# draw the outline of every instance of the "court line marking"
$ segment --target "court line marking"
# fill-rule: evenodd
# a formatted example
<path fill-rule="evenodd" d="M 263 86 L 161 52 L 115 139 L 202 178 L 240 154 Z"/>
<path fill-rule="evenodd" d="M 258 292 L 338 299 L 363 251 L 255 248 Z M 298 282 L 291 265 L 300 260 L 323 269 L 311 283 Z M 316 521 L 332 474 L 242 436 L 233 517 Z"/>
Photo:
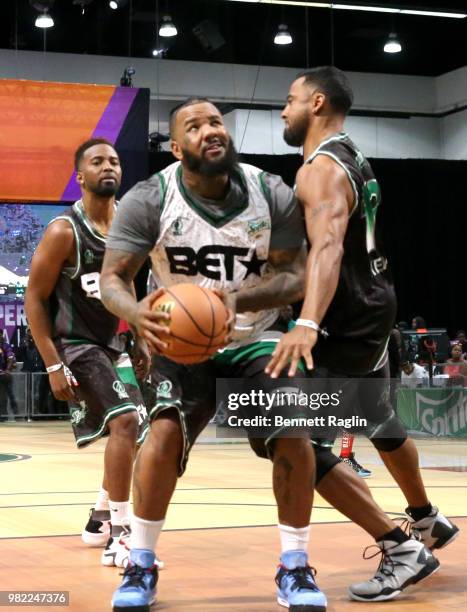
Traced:
<path fill-rule="evenodd" d="M 248 525 L 209 527 L 162 529 L 164 530 L 162 531 L 168 533 L 173 532 L 183 532 L 196 531 L 241 529 L 251 529 L 271 527 L 277 527 L 277 523 L 272 524 Z M 7 540 L 30 539 L 67 537 L 76 537 L 81 536 L 81 532 L 74 534 L 63 534 L 49 535 L 27 536 L 14 536 L 0 537 L 1 541 Z M 325 521 L 312 524 L 315 528 L 321 525 L 335 525 L 350 524 L 354 522 L 348 519 L 345 519 L 341 521 Z M 456 519 L 467 519 L 467 515 L 460 515 L 456 516 L 450 516 L 447 518 Z M 88 547 L 83 544 L 83 548 L 92 549 Z M 366 533 L 362 528 L 363 533 Z"/>

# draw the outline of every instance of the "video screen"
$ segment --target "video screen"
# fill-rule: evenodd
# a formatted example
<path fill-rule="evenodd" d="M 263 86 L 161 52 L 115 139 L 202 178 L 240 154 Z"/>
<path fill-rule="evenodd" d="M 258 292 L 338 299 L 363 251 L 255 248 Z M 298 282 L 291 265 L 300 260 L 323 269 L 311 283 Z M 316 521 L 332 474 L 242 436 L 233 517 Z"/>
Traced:
<path fill-rule="evenodd" d="M 29 273 L 31 259 L 35 249 L 49 222 L 68 208 L 68 205 L 61 204 L 30 204 L 0 203 L 0 303 L 11 302 L 16 300 L 23 301 Z"/>

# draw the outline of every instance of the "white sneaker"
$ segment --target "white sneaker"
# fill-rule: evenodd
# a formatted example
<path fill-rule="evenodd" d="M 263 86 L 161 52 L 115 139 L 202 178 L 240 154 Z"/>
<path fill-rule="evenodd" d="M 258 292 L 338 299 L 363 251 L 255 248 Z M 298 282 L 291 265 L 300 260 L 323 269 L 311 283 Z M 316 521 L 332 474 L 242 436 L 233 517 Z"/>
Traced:
<path fill-rule="evenodd" d="M 114 566 L 122 568 L 126 568 L 129 559 L 131 530 L 129 524 L 122 525 L 122 530 L 120 534 L 111 536 L 108 539 L 107 544 L 101 556 L 101 563 L 105 566 Z M 154 563 L 158 568 L 160 570 L 164 570 L 165 564 L 156 554 Z"/>
<path fill-rule="evenodd" d="M 432 512 L 426 517 L 416 522 L 409 514 L 409 508 L 406 509 L 406 514 L 411 534 L 422 542 L 425 546 L 431 550 L 443 548 L 456 539 L 459 534 L 459 528 L 453 524 L 443 515 L 439 511 L 437 507 L 433 506 Z"/>
<path fill-rule="evenodd" d="M 373 558 L 380 552 L 382 556 L 378 569 L 374 577 L 366 581 L 350 586 L 348 591 L 350 599 L 358 601 L 383 601 L 392 599 L 399 595 L 405 588 L 422 580 L 438 570 L 440 563 L 422 543 L 412 538 L 402 544 L 389 540 L 379 541 L 375 545 L 380 551 L 370 556 L 365 556 L 365 552 L 374 546 L 367 547 L 363 555 L 365 559 Z"/>
<path fill-rule="evenodd" d="M 122 525 L 120 534 L 115 534 L 110 536 L 101 557 L 101 563 L 105 566 L 114 566 L 124 568 L 128 560 L 129 552 L 129 540 L 131 533 L 129 526 L 125 525 Z M 112 529 L 113 532 L 117 527 L 113 526 Z"/>
<path fill-rule="evenodd" d="M 92 508 L 86 525 L 82 532 L 82 540 L 87 546 L 100 547 L 105 546 L 110 536 L 110 511 L 106 510 L 97 510 Z"/>

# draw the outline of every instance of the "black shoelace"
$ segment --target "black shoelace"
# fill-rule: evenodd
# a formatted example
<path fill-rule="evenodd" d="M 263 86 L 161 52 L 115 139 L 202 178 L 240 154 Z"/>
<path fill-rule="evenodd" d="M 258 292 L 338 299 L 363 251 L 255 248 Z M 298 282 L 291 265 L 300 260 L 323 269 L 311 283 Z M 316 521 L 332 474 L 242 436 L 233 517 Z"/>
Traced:
<path fill-rule="evenodd" d="M 382 549 L 376 545 L 370 545 L 364 549 L 363 555 L 363 559 L 369 560 L 381 554 L 381 556 L 378 568 L 376 574 L 382 574 L 386 576 L 394 576 L 394 569 L 397 564 L 393 560 L 390 555 L 384 547 Z M 368 550 L 373 548 L 377 548 L 377 550 L 374 554 L 368 555 L 366 554 Z M 374 579 L 382 581 L 381 577 L 375 574 Z M 386 569 L 385 565 L 390 566 L 390 569 Z"/>
<path fill-rule="evenodd" d="M 144 577 L 148 571 L 148 570 L 140 566 L 136 565 L 127 566 L 127 567 L 121 575 L 129 580 L 125 582 L 125 586 L 141 587 L 146 590 L 147 586 L 144 581 Z"/>
<path fill-rule="evenodd" d="M 304 567 L 298 567 L 294 569 L 290 570 L 283 568 L 284 572 L 294 577 L 294 582 L 292 586 L 292 590 L 306 589 L 315 591 L 319 590 L 315 583 L 313 579 L 316 574 L 316 569 L 309 566 Z"/>

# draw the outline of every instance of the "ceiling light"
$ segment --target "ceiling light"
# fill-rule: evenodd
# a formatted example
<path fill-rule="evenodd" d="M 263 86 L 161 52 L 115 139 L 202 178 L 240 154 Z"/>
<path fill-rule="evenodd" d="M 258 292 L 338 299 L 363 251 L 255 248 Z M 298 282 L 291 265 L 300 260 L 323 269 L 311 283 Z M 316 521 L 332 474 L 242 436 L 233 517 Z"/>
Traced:
<path fill-rule="evenodd" d="M 390 33 L 389 37 L 384 46 L 384 52 L 387 53 L 393 54 L 398 53 L 402 51 L 402 47 L 401 44 L 398 39 L 396 33 Z"/>
<path fill-rule="evenodd" d="M 54 21 L 52 17 L 47 13 L 47 10 L 44 10 L 44 12 L 36 18 L 35 22 L 35 26 L 39 28 L 44 28 L 42 29 L 53 27 L 54 25 Z"/>
<path fill-rule="evenodd" d="M 280 5 L 287 5 L 300 7 L 319 8 L 324 8 L 360 11 L 376 12 L 426 16 L 453 18 L 463 18 L 467 17 L 467 13 L 440 11 L 433 11 L 421 9 L 403 9 L 395 7 L 376 6 L 372 5 L 346 4 L 327 2 L 317 2 L 302 0 L 231 0 L 229 1 L 258 3 Z"/>
<path fill-rule="evenodd" d="M 114 10 L 120 9 L 124 7 L 127 4 L 128 0 L 110 0 L 109 3 L 109 7 Z"/>
<path fill-rule="evenodd" d="M 162 18 L 162 23 L 159 30 L 159 35 L 162 37 L 173 37 L 177 35 L 177 29 L 172 21 L 171 16 L 167 15 Z"/>
<path fill-rule="evenodd" d="M 291 44 L 293 40 L 291 35 L 288 30 L 286 24 L 279 24 L 278 31 L 275 36 L 274 41 L 275 45 L 287 45 Z"/>
<path fill-rule="evenodd" d="M 467 15 L 466 13 L 446 12 L 423 10 L 405 9 L 401 9 L 399 13 L 405 14 L 427 16 L 441 17 L 458 18 L 465 18 Z"/>

